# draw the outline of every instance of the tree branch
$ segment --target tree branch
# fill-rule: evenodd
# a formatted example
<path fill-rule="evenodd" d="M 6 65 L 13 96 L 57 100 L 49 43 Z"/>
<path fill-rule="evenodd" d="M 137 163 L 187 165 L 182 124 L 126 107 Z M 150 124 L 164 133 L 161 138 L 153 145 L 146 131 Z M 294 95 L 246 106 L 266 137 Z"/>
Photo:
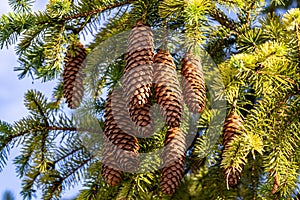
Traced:
<path fill-rule="evenodd" d="M 107 7 L 100 8 L 93 10 L 85 12 L 72 15 L 64 17 L 65 18 L 60 19 L 57 21 L 54 22 L 56 23 L 66 22 L 68 21 L 79 18 L 82 18 L 94 15 L 98 13 L 104 12 L 104 11 L 112 9 L 129 4 L 135 1 L 133 0 L 128 0 L 121 2 L 111 5 L 105 6 Z M 49 21 L 44 21 L 44 22 L 37 23 L 41 25 L 44 24 L 49 23 Z"/>
<path fill-rule="evenodd" d="M 90 157 L 87 159 L 81 162 L 80 165 L 79 165 L 71 170 L 71 171 L 62 178 L 62 182 L 64 181 L 78 170 L 82 167 L 88 163 L 95 158 L 91 157 L 93 156 Z"/>
<path fill-rule="evenodd" d="M 48 125 L 49 127 L 48 119 L 45 114 L 43 110 L 39 104 L 36 100 L 35 98 L 32 98 L 33 103 L 34 102 L 38 109 L 47 127 Z"/>
<path fill-rule="evenodd" d="M 63 21 L 67 21 L 78 18 L 82 17 L 86 17 L 92 15 L 103 12 L 104 11 L 119 7 L 124 5 L 132 3 L 135 0 L 127 0 L 123 2 L 122 2 L 107 6 L 107 7 L 97 9 L 82 13 L 77 14 L 70 16 L 64 18 Z"/>
<path fill-rule="evenodd" d="M 76 152 L 81 150 L 85 148 L 82 146 L 79 147 L 74 149 L 63 156 L 54 161 L 53 164 L 55 164 L 64 159 Z"/>

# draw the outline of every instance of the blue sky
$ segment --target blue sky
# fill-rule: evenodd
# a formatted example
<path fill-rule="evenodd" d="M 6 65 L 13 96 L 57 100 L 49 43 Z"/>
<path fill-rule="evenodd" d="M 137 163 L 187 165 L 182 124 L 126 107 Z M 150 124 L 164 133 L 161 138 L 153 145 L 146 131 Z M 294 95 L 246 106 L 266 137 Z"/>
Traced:
<path fill-rule="evenodd" d="M 51 98 L 51 93 L 55 83 L 51 82 L 42 84 L 38 81 L 32 82 L 31 78 L 26 78 L 22 80 L 18 80 L 18 73 L 13 71 L 14 67 L 18 66 L 17 57 L 14 52 L 14 47 L 10 47 L 9 49 L 4 49 L 0 50 L 0 120 L 5 121 L 11 123 L 18 120 L 27 115 L 27 111 L 23 103 L 24 96 L 25 92 L 29 89 L 36 89 L 42 91 L 49 98 Z M 0 200 L 4 191 L 9 190 L 13 192 L 16 200 L 20 200 L 22 199 L 19 193 L 21 189 L 21 182 L 16 176 L 15 167 L 12 163 L 12 159 L 10 159 L 8 164 L 0 174 Z M 4 14 L 10 11 L 10 8 L 6 0 L 1 2 L 0 11 L 0 15 Z M 47 0 L 38 0 L 34 8 L 35 9 L 43 9 Z M 78 188 L 66 193 L 65 198 L 73 197 Z M 13 149 L 11 153 L 10 157 L 13 158 L 20 153 L 18 149 Z"/>

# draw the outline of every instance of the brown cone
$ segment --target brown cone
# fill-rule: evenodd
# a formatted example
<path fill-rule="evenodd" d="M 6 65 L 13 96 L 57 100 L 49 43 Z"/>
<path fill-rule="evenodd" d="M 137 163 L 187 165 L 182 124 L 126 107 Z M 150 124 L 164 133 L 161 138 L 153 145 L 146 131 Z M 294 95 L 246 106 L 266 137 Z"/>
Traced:
<path fill-rule="evenodd" d="M 236 26 L 233 20 L 229 19 L 222 11 L 217 8 L 213 9 L 210 10 L 210 15 L 215 19 L 222 25 L 230 29 L 230 30 L 234 30 L 235 26 Z"/>
<path fill-rule="evenodd" d="M 203 72 L 201 64 L 201 60 L 196 58 L 193 54 L 189 53 L 187 53 L 183 59 L 182 61 L 182 65 L 181 72 L 183 76 L 182 79 L 183 94 L 185 102 L 186 103 L 188 108 L 194 113 L 199 113 L 203 110 L 205 106 L 206 92 L 205 85 L 205 81 L 203 76 Z"/>
<path fill-rule="evenodd" d="M 118 168 L 113 168 L 116 170 L 130 172 L 137 170 L 139 164 L 138 155 L 138 150 L 139 148 L 137 139 L 134 135 L 132 127 L 129 127 L 123 124 L 126 122 L 126 116 L 124 119 L 121 117 L 124 110 L 120 109 L 120 105 L 115 102 L 122 103 L 117 101 L 121 99 L 120 98 L 119 93 L 114 93 L 114 96 L 110 92 L 107 102 L 105 112 L 105 128 L 104 132 L 105 136 L 105 143 L 107 143 L 103 146 L 111 152 L 113 157 L 110 157 L 109 160 L 114 159 L 114 161 L 110 167 L 114 167 L 114 162 L 118 164 Z M 104 174 L 104 177 L 109 177 L 109 176 Z M 107 180 L 108 183 L 113 181 Z M 123 126 L 122 129 L 118 125 Z M 106 158 L 104 154 L 103 159 Z M 116 112 L 119 110 L 121 112 Z M 128 131 L 129 133 L 124 132 Z M 118 115 L 115 114 L 118 113 Z"/>
<path fill-rule="evenodd" d="M 129 135 L 133 135 L 132 136 L 136 135 L 137 130 L 135 125 L 133 121 L 131 120 L 125 99 L 123 97 L 123 92 L 122 88 L 115 88 L 111 94 L 110 97 L 112 113 L 114 120 L 117 126 L 124 132 Z"/>
<path fill-rule="evenodd" d="M 138 134 L 139 137 L 149 137 L 153 132 L 153 118 L 150 111 L 152 104 L 153 103 L 149 102 L 142 107 L 140 108 L 130 108 L 129 111 L 131 113 L 132 119 L 135 122 L 137 122 L 133 125 L 136 127 Z"/>
<path fill-rule="evenodd" d="M 243 122 L 240 116 L 235 113 L 237 112 L 231 112 L 226 118 L 225 123 L 224 121 L 223 133 L 222 138 L 223 136 L 223 144 L 224 148 L 223 150 L 223 154 L 229 149 L 231 145 L 231 141 L 236 140 L 234 139 L 242 134 L 240 132 L 243 125 Z M 243 166 L 240 166 L 240 169 L 236 169 L 233 167 L 229 167 L 225 169 L 224 170 L 224 175 L 226 179 L 226 182 L 227 188 L 237 185 L 241 177 L 242 170 Z"/>
<path fill-rule="evenodd" d="M 226 183 L 228 190 L 230 185 L 231 188 L 232 187 L 238 184 L 239 181 L 241 177 L 242 170 L 236 169 L 232 167 L 229 167 L 224 170 L 224 175 L 226 179 Z"/>
<path fill-rule="evenodd" d="M 175 64 L 172 57 L 169 52 L 163 50 L 159 50 L 155 56 L 154 61 L 154 77 L 155 85 L 154 83 L 155 96 L 162 112 L 162 114 L 166 119 L 167 125 L 171 127 L 179 127 L 181 121 L 182 113 L 182 104 L 183 100 L 182 93 L 177 76 Z"/>
<path fill-rule="evenodd" d="M 274 181 L 272 191 L 271 193 L 274 194 L 278 191 L 281 184 L 280 185 L 280 181 L 278 173 L 276 172 L 274 177 Z"/>
<path fill-rule="evenodd" d="M 121 181 L 122 179 L 122 175 L 121 171 L 119 171 L 118 163 L 115 158 L 113 153 L 114 153 L 115 150 L 114 150 L 112 145 L 108 145 L 109 143 L 110 142 L 106 139 L 105 138 L 104 143 L 102 155 L 102 172 L 104 179 L 109 185 L 114 186 L 118 185 Z"/>
<path fill-rule="evenodd" d="M 243 122 L 240 116 L 235 113 L 236 112 L 231 112 L 226 118 L 223 128 L 223 136 L 222 134 L 223 140 L 223 145 L 225 150 L 229 148 L 228 147 L 231 145 L 229 143 L 236 137 L 240 135 L 241 127 L 243 126 Z"/>
<path fill-rule="evenodd" d="M 148 126 L 150 123 L 150 116 L 149 112 L 151 105 L 151 88 L 153 76 L 153 69 L 152 67 L 154 51 L 153 53 L 154 46 L 153 41 L 153 35 L 150 27 L 146 25 L 141 21 L 138 21 L 132 30 L 129 36 L 129 42 L 127 50 L 126 63 L 124 74 L 122 82 L 125 94 L 125 98 L 129 108 L 130 116 L 137 126 L 142 127 Z M 144 130 L 142 134 L 148 135 L 152 134 Z"/>
<path fill-rule="evenodd" d="M 112 106 L 112 110 L 115 121 L 118 127 L 127 134 L 137 136 L 147 136 L 153 133 L 153 126 L 151 122 L 149 125 L 150 117 L 149 111 L 152 105 L 148 104 L 147 104 L 143 107 L 142 108 L 133 110 L 132 112 L 139 112 L 134 114 L 135 120 L 140 122 L 141 126 L 137 126 L 136 123 L 134 123 L 130 117 L 129 111 L 127 107 L 127 103 L 125 102 L 125 98 L 123 98 L 123 90 L 120 88 L 115 88 L 112 94 L 111 100 Z"/>
<path fill-rule="evenodd" d="M 179 126 L 174 128 L 170 128 L 167 132 L 164 145 L 165 145 L 165 148 L 162 154 L 163 165 L 161 183 L 162 192 L 168 195 L 174 194 L 179 185 L 181 180 L 184 173 L 184 167 L 186 147 L 185 134 L 180 130 Z"/>
<path fill-rule="evenodd" d="M 116 170 L 113 168 L 106 165 L 103 165 L 102 168 L 102 172 L 105 180 L 108 184 L 112 186 L 116 186 L 120 183 L 122 179 L 122 175 L 120 171 Z"/>
<path fill-rule="evenodd" d="M 78 42 L 78 43 L 73 44 L 72 48 L 74 52 L 68 51 L 66 55 L 65 61 L 65 65 L 63 75 L 63 93 L 69 108 L 74 109 L 78 107 L 79 106 L 83 96 L 84 90 L 83 82 L 84 76 L 82 70 L 84 66 L 84 62 L 86 58 L 87 54 L 86 50 L 82 44 Z"/>

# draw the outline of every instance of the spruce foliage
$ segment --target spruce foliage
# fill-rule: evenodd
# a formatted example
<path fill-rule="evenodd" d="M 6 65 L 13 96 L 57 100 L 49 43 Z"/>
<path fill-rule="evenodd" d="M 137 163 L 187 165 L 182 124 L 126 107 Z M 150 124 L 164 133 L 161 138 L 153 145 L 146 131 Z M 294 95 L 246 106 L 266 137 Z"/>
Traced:
<path fill-rule="evenodd" d="M 256 1 L 252 0 L 229 1 L 225 0 L 117 0 L 49 0 L 44 10 L 32 11 L 33 0 L 8 0 L 13 12 L 0 16 L 0 48 L 16 45 L 19 65 L 15 70 L 19 72 L 19 79 L 27 77 L 44 82 L 54 80 L 59 84 L 53 91 L 53 99 L 49 100 L 40 91 L 30 90 L 24 95 L 24 104 L 28 110 L 28 115 L 11 124 L 0 120 L 0 172 L 5 167 L 11 149 L 18 147 L 22 150 L 17 157 L 13 158 L 17 173 L 22 182 L 22 199 L 31 199 L 40 191 L 44 200 L 61 199 L 64 192 L 78 184 L 84 184 L 76 200 L 122 199 L 299 199 L 300 169 L 300 8 L 291 8 L 298 3 L 287 0 Z M 121 133 L 128 137 L 122 147 L 132 146 L 130 157 L 122 157 L 107 149 L 103 143 L 106 139 L 102 129 L 113 144 L 119 136 L 112 127 L 123 125 L 105 119 L 105 115 L 111 114 L 110 101 L 115 102 L 120 108 L 127 103 L 108 99 L 108 94 L 121 86 L 129 91 L 131 86 L 141 88 L 129 77 L 123 82 L 122 77 L 131 60 L 142 63 L 144 51 L 138 51 L 138 56 L 126 55 L 128 36 L 137 22 L 153 30 L 154 49 L 150 48 L 149 58 L 162 50 L 167 53 L 167 58 L 156 57 L 157 64 L 168 60 L 173 71 L 162 78 L 176 88 L 176 96 L 164 87 L 148 84 L 147 88 L 149 105 L 157 103 L 166 110 L 147 108 L 147 117 L 152 117 L 151 127 L 152 135 L 145 138 Z M 80 95 L 81 105 L 70 116 L 65 109 L 63 80 L 65 60 L 80 37 L 83 44 L 86 37 L 92 37 L 92 41 L 84 46 L 84 51 L 87 55 L 83 72 L 86 78 L 79 81 L 84 85 L 85 96 Z M 118 156 L 125 167 L 131 166 L 131 162 L 139 162 L 139 173 L 110 168 L 102 161 L 111 159 Z M 183 77 L 187 77 L 189 87 L 196 92 L 188 96 L 188 100 L 180 96 L 185 87 L 180 87 Z M 178 160 L 161 170 L 160 162 L 168 163 L 171 155 Z M 187 52 L 200 59 L 187 64 Z M 233 117 L 224 119 L 232 113 L 238 117 L 239 128 L 235 127 Z M 144 153 L 160 151 L 165 145 L 168 152 L 162 152 L 143 157 Z M 154 69 L 153 75 L 158 76 L 169 68 Z M 215 72 L 208 57 L 212 58 L 218 67 Z M 131 130 L 146 134 L 132 123 Z M 201 64 L 202 69 L 186 71 Z M 234 174 L 238 181 L 229 182 Z M 136 69 L 137 73 L 143 74 L 144 70 Z M 197 124 L 190 123 L 197 116 Z M 131 34 L 131 44 L 140 44 L 134 42 Z M 135 117 L 134 111 L 128 119 Z M 198 81 L 190 81 L 194 76 Z M 238 133 L 232 137 L 232 131 Z M 85 59 L 80 57 L 80 64 Z M 219 102 L 226 102 L 225 107 Z M 137 96 L 145 94 L 141 91 Z M 228 125 L 229 121 L 234 128 Z"/>

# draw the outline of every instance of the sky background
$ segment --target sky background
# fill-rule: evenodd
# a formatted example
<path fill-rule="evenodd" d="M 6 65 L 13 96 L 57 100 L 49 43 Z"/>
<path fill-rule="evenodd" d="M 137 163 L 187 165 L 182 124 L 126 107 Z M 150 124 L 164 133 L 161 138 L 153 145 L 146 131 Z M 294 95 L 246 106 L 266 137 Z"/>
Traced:
<path fill-rule="evenodd" d="M 14 47 L 13 46 L 8 49 L 0 49 L 0 120 L 5 121 L 11 123 L 18 120 L 27 115 L 27 111 L 23 103 L 24 95 L 28 89 L 36 89 L 43 92 L 48 98 L 51 98 L 53 88 L 56 84 L 53 82 L 44 83 L 40 83 L 40 81 L 33 81 L 30 77 L 20 80 L 17 78 L 18 72 L 13 71 L 14 67 L 18 67 L 17 57 L 14 51 Z M 0 174 L 0 199 L 2 199 L 2 194 L 8 190 L 13 192 L 16 200 L 20 200 L 22 199 L 20 195 L 21 187 L 21 180 L 16 176 L 15 167 L 12 163 L 12 159 L 19 154 L 19 150 L 14 148 L 11 152 L 9 161 L 4 169 Z M 0 15 L 7 13 L 11 10 L 6 0 L 1 0 Z M 44 9 L 45 7 L 46 0 L 38 0 L 34 7 L 34 10 L 39 9 Z M 64 196 L 65 200 L 75 196 L 79 188 L 76 188 L 71 191 L 67 192 Z"/>

